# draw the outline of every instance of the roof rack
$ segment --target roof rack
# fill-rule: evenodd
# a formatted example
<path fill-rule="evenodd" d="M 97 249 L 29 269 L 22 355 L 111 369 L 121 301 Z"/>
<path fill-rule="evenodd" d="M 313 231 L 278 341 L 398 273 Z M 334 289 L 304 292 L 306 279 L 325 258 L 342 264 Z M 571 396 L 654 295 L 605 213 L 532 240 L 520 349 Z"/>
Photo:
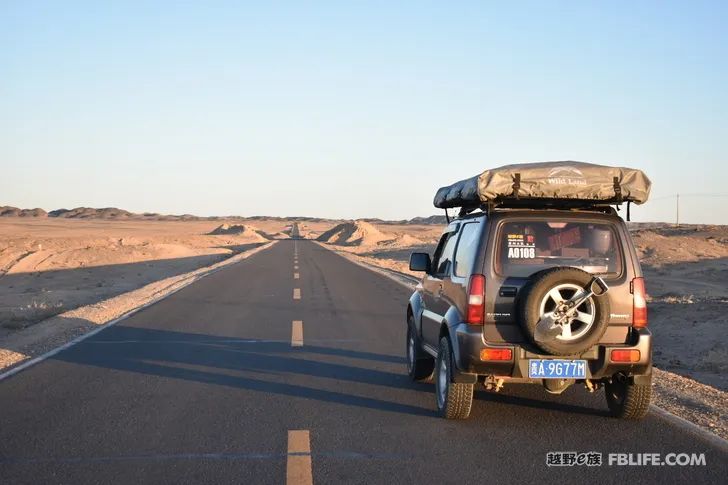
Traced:
<path fill-rule="evenodd" d="M 500 197 L 492 201 L 476 205 L 461 206 L 458 216 L 462 217 L 479 209 L 483 212 L 489 215 L 496 209 L 521 209 L 544 210 L 579 210 L 599 212 L 610 214 L 618 211 L 624 201 L 616 197 L 611 200 L 597 200 L 593 201 L 581 199 L 555 198 L 525 198 L 512 196 L 510 197 Z M 630 220 L 630 209 L 631 201 L 627 201 L 627 220 Z"/>

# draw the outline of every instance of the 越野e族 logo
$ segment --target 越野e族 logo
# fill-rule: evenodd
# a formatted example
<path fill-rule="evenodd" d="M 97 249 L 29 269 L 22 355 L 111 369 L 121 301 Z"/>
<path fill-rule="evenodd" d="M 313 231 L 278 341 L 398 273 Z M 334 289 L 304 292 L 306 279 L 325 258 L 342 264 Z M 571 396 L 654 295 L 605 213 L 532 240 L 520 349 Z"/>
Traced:
<path fill-rule="evenodd" d="M 572 166 L 565 165 L 551 169 L 548 176 L 548 184 L 571 185 L 586 185 L 586 180 L 581 170 Z"/>

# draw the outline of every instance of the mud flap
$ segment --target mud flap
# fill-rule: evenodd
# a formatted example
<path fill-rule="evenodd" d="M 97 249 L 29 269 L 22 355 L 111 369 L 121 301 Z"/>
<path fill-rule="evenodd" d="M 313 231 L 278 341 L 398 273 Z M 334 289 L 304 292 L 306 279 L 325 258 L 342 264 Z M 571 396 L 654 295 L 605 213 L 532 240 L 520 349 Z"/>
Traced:
<path fill-rule="evenodd" d="M 453 375 L 453 382 L 457 383 L 468 384 L 473 384 L 477 383 L 478 374 L 465 373 L 460 371 L 455 368 Z"/>
<path fill-rule="evenodd" d="M 631 377 L 631 379 L 632 383 L 637 384 L 646 385 L 651 383 L 652 374 L 651 370 L 652 370 L 650 366 L 650 370 L 647 374 L 639 375 L 635 375 Z"/>

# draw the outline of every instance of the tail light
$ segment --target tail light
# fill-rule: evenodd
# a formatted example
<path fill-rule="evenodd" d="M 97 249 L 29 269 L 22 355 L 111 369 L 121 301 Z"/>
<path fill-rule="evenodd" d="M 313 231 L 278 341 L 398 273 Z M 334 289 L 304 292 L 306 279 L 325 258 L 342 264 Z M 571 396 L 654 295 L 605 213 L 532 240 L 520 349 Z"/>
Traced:
<path fill-rule="evenodd" d="M 631 362 L 629 363 L 639 362 L 641 354 L 640 350 L 632 349 L 625 350 L 620 349 L 620 350 L 611 350 L 610 360 L 613 362 Z"/>
<path fill-rule="evenodd" d="M 480 355 L 480 359 L 484 361 L 508 361 L 512 360 L 512 349 L 508 348 L 489 348 L 481 350 Z"/>
<path fill-rule="evenodd" d="M 648 325 L 647 310 L 646 293 L 644 279 L 641 277 L 637 277 L 632 280 L 633 306 L 633 327 L 645 327 Z"/>
<path fill-rule="evenodd" d="M 478 274 L 473 274 L 470 278 L 468 288 L 467 323 L 476 325 L 480 325 L 484 323 L 485 293 L 485 276 Z"/>

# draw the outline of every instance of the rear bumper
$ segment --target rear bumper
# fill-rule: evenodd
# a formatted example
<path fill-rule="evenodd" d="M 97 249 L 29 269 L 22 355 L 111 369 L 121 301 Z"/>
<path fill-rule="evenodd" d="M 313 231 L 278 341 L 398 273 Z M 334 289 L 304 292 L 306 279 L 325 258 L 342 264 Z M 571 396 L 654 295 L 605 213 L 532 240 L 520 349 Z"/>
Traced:
<path fill-rule="evenodd" d="M 484 340 L 481 326 L 474 326 L 462 323 L 453 330 L 457 343 L 454 356 L 459 373 L 456 379 L 459 382 L 475 382 L 479 376 L 494 376 L 520 382 L 541 382 L 541 379 L 529 379 L 528 374 L 528 364 L 530 359 L 550 359 L 559 358 L 558 356 L 536 353 L 519 345 L 497 344 L 489 344 Z M 639 381 L 642 376 L 647 377 L 651 374 L 652 356 L 652 333 L 646 328 L 630 329 L 627 344 L 601 344 L 593 347 L 575 358 L 587 359 L 587 379 L 598 380 L 620 372 Z M 508 361 L 481 361 L 481 349 L 496 349 L 510 348 L 512 352 L 512 359 Z M 640 361 L 630 363 L 612 362 L 610 357 L 612 349 L 633 350 L 640 350 Z"/>

